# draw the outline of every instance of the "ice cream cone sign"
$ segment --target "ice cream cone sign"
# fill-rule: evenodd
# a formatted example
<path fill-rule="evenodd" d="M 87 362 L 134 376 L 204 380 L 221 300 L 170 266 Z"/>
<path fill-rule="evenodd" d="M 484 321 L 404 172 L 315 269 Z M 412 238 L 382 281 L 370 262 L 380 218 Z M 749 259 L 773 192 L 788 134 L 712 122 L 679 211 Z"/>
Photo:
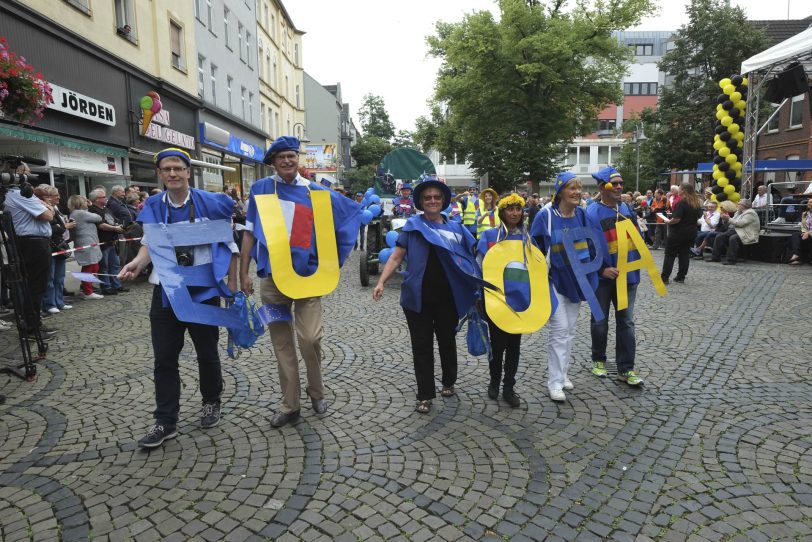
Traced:
<path fill-rule="evenodd" d="M 141 136 L 145 135 L 149 129 L 151 121 L 154 115 L 161 111 L 162 105 L 159 95 L 155 91 L 151 91 L 141 98 L 139 103 L 142 110 L 142 119 Z"/>

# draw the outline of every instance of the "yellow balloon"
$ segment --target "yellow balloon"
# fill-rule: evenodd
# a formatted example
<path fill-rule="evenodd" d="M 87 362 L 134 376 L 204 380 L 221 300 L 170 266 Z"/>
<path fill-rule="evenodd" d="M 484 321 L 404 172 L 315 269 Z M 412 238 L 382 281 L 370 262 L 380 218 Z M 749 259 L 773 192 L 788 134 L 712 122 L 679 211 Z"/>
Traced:
<path fill-rule="evenodd" d="M 747 86 L 748 84 L 748 79 L 747 77 L 743 77 L 742 84 L 743 85 Z"/>
<path fill-rule="evenodd" d="M 729 196 L 728 199 L 734 203 L 737 203 L 741 198 L 740 194 L 736 192 L 735 192 Z"/>
<path fill-rule="evenodd" d="M 730 150 L 727 146 L 723 147 L 718 151 L 720 156 L 725 157 L 726 157 L 730 154 Z"/>
<path fill-rule="evenodd" d="M 722 89 L 724 94 L 729 95 L 730 95 L 735 92 L 735 86 L 731 84 L 728 84 Z"/>
<path fill-rule="evenodd" d="M 720 150 L 723 146 L 727 146 L 720 140 L 718 140 L 714 142 L 713 146 L 714 150 Z"/>
<path fill-rule="evenodd" d="M 737 170 L 736 172 L 735 170 L 735 177 L 736 179 L 740 179 L 742 175 L 742 174 L 741 170 Z"/>
<path fill-rule="evenodd" d="M 742 96 L 740 92 L 736 91 L 735 91 L 730 94 L 730 99 L 734 104 L 742 100 Z"/>
<path fill-rule="evenodd" d="M 723 174 L 723 178 L 720 178 L 717 183 L 719 187 L 720 186 L 723 187 L 723 188 L 729 185 L 729 181 Z"/>
<path fill-rule="evenodd" d="M 733 135 L 739 132 L 740 131 L 740 127 L 737 123 L 732 123 L 727 126 L 728 133 L 729 132 Z"/>
<path fill-rule="evenodd" d="M 738 162 L 738 159 L 736 155 L 731 153 L 725 157 L 725 161 L 732 166 L 733 164 Z"/>
<path fill-rule="evenodd" d="M 743 141 L 744 139 L 744 134 L 741 130 L 733 134 L 733 137 L 737 139 L 739 141 Z"/>
<path fill-rule="evenodd" d="M 720 88 L 724 90 L 728 85 L 731 85 L 731 79 L 729 78 L 723 78 L 719 83 Z"/>
<path fill-rule="evenodd" d="M 717 202 L 717 199 L 716 194 L 712 194 L 710 199 L 715 202 Z"/>
<path fill-rule="evenodd" d="M 746 102 L 743 100 L 739 100 L 733 104 L 733 107 L 737 108 L 743 115 L 746 111 Z"/>
<path fill-rule="evenodd" d="M 717 111 L 722 110 L 723 110 L 723 105 L 721 104 L 717 104 Z"/>
<path fill-rule="evenodd" d="M 724 173 L 719 170 L 715 170 L 712 174 L 713 179 L 718 180 L 724 177 Z"/>
<path fill-rule="evenodd" d="M 728 185 L 724 187 L 724 193 L 730 195 L 734 193 L 735 191 L 735 187 L 732 185 L 728 184 Z"/>
<path fill-rule="evenodd" d="M 739 171 L 742 169 L 742 165 L 741 162 L 737 161 L 735 163 L 731 164 L 731 168 L 734 170 Z"/>
<path fill-rule="evenodd" d="M 723 110 L 725 109 L 720 109 L 719 111 L 718 109 L 715 115 L 717 119 L 718 120 L 722 120 L 726 115 L 727 117 L 727 111 Z"/>
<path fill-rule="evenodd" d="M 730 126 L 733 122 L 733 118 L 728 115 L 727 115 L 720 119 L 721 124 L 726 127 Z"/>

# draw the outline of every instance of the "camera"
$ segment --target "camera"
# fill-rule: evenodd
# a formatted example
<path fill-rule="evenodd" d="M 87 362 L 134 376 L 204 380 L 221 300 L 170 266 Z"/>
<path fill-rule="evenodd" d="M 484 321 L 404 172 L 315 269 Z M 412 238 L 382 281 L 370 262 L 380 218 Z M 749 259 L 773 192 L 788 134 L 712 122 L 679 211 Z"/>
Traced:
<path fill-rule="evenodd" d="M 4 200 L 5 194 L 8 188 L 19 188 L 22 196 L 26 198 L 33 198 L 33 189 L 31 183 L 36 183 L 39 177 L 28 170 L 28 164 L 41 165 L 45 165 L 46 162 L 35 158 L 31 158 L 20 156 L 2 156 L 0 159 L 0 200 Z M 28 172 L 17 172 L 23 165 Z"/>
<path fill-rule="evenodd" d="M 175 250 L 176 258 L 178 265 L 186 267 L 194 265 L 194 247 L 190 247 L 176 247 Z"/>

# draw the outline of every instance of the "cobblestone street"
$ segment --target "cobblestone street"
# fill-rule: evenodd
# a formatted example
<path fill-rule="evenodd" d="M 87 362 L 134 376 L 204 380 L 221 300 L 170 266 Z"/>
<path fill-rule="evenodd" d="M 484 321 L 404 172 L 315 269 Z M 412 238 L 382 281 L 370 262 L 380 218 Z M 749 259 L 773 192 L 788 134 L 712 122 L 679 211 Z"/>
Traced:
<path fill-rule="evenodd" d="M 636 296 L 637 370 L 646 382 L 642 390 L 590 375 L 589 309 L 582 305 L 571 374 L 575 388 L 560 405 L 547 397 L 546 329 L 524 338 L 516 389 L 523 401 L 517 410 L 487 398 L 487 360 L 468 356 L 461 333 L 458 395 L 434 400 L 430 415 L 416 414 L 414 377 L 406 321 L 398 303 L 400 279 L 389 281 L 382 302 L 371 301 L 371 289 L 359 286 L 357 252 L 346 263 L 339 289 L 325 300 L 324 372 L 330 410 L 319 417 L 306 404 L 301 421 L 277 431 L 267 422 L 280 400 L 276 364 L 267 334 L 235 361 L 225 356 L 226 332 L 220 333 L 225 383 L 222 423 L 213 429 L 200 430 L 197 369 L 189 339 L 182 355 L 183 394 L 179 437 L 148 453 L 135 445 L 153 420 L 152 356 L 147 309 L 151 285 L 139 281 L 129 293 L 98 301 L 76 301 L 72 310 L 48 318 L 48 325 L 60 328 L 33 384 L 0 373 L 0 392 L 8 397 L 0 409 L 0 540 L 397 540 L 425 541 L 488 540 L 812 540 L 812 391 L 810 371 L 812 265 L 796 267 L 753 262 L 732 266 L 692 261 L 686 284 L 670 284 L 667 298 L 657 297 L 647 279 Z M 16 332 L 0 335 L 0 357 L 17 356 Z"/>

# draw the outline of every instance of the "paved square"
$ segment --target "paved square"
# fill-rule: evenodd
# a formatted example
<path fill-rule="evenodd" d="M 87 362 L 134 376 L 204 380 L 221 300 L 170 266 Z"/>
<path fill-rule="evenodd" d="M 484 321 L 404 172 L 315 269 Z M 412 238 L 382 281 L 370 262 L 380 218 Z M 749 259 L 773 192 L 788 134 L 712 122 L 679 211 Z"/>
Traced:
<path fill-rule="evenodd" d="M 647 382 L 642 390 L 589 375 L 589 313 L 583 305 L 570 375 L 575 385 L 564 404 L 554 404 L 546 395 L 546 330 L 524 338 L 517 382 L 523 405 L 515 410 L 487 398 L 487 361 L 467 356 L 461 333 L 458 396 L 435 400 L 430 416 L 415 414 L 415 387 L 406 322 L 398 303 L 400 280 L 389 281 L 382 302 L 371 301 L 371 289 L 359 286 L 357 254 L 348 259 L 339 289 L 325 301 L 325 378 L 331 410 L 319 417 L 306 407 L 301 422 L 277 431 L 267 421 L 280 399 L 275 363 L 267 334 L 236 360 L 224 359 L 225 390 L 222 423 L 209 431 L 198 428 L 200 398 L 191 342 L 181 355 L 183 386 L 179 437 L 148 454 L 134 446 L 149 425 L 154 407 L 147 309 L 150 285 L 137 282 L 129 293 L 98 301 L 77 301 L 74 308 L 48 320 L 60 330 L 34 384 L 0 374 L 0 392 L 8 396 L 0 411 L 0 540 L 359 540 L 812 540 L 812 388 L 809 383 L 812 336 L 812 267 L 749 263 L 731 267 L 693 261 L 686 285 L 670 284 L 668 297 L 658 298 L 645 280 L 636 298 L 637 370 Z M 0 335 L 0 357 L 17 355 L 16 333 Z"/>

